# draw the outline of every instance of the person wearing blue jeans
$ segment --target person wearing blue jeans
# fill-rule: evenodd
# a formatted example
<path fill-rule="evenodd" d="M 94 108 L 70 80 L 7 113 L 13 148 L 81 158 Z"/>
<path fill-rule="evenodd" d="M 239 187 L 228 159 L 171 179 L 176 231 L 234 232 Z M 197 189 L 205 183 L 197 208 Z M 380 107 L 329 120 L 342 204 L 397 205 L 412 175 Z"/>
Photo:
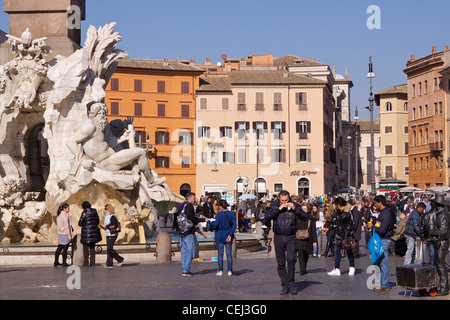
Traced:
<path fill-rule="evenodd" d="M 389 282 L 389 272 L 388 255 L 392 234 L 393 236 L 394 219 L 389 208 L 385 197 L 381 195 L 374 197 L 374 205 L 377 210 L 379 214 L 374 227 L 374 231 L 379 235 L 384 248 L 384 252 L 382 256 L 374 264 L 380 267 L 380 287 L 375 287 L 373 291 L 379 292 L 386 291 L 390 291 Z"/>
<path fill-rule="evenodd" d="M 182 272 L 183 276 L 188 276 L 193 274 L 190 271 L 191 263 L 194 257 L 194 250 L 195 246 L 194 237 L 195 235 L 192 233 L 185 235 L 180 235 L 180 248 L 181 254 Z"/>
<path fill-rule="evenodd" d="M 182 276 L 191 276 L 193 275 L 190 270 L 192 260 L 194 259 L 195 247 L 195 242 L 194 238 L 196 229 L 199 222 L 203 222 L 205 220 L 196 217 L 195 212 L 193 205 L 195 198 L 195 193 L 189 192 L 186 196 L 186 201 L 181 204 L 177 207 L 178 210 L 177 215 L 185 214 L 188 220 L 190 220 L 192 224 L 186 231 L 182 231 L 179 224 L 178 229 L 180 233 L 180 245 L 182 268 Z"/>
<path fill-rule="evenodd" d="M 235 214 L 231 211 L 228 211 L 227 209 L 229 205 L 225 200 L 220 200 L 219 205 L 220 211 L 216 214 L 215 221 L 207 220 L 209 226 L 215 227 L 215 241 L 217 246 L 218 252 L 218 270 L 216 274 L 218 276 L 222 276 L 223 272 L 223 260 L 224 246 L 226 252 L 227 258 L 228 276 L 232 276 L 232 245 L 235 231 L 237 226 Z"/>
<path fill-rule="evenodd" d="M 407 221 L 404 234 L 406 239 L 407 249 L 405 256 L 404 265 L 414 264 L 415 260 L 416 248 L 416 238 L 420 238 L 420 225 L 421 217 L 424 212 L 426 205 L 421 201 L 414 210 L 410 214 Z"/>

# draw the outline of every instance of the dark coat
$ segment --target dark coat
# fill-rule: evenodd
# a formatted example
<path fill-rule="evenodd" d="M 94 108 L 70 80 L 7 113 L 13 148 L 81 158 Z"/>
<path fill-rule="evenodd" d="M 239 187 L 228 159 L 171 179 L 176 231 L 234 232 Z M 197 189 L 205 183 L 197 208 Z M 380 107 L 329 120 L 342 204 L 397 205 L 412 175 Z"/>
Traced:
<path fill-rule="evenodd" d="M 348 237 L 353 236 L 354 225 L 351 213 L 350 212 L 350 206 L 348 205 L 341 211 L 336 209 L 332 214 L 330 223 L 328 227 L 331 229 L 335 230 L 334 245 L 337 246 L 342 246 L 342 241 L 347 234 Z"/>
<path fill-rule="evenodd" d="M 96 209 L 92 208 L 88 208 L 83 211 L 78 224 L 81 228 L 81 238 L 80 242 L 87 245 L 90 244 L 94 244 L 100 241 L 99 236 L 98 228 L 99 222 L 99 217 Z"/>
<path fill-rule="evenodd" d="M 282 210 L 279 210 L 280 204 L 279 200 L 276 201 L 272 202 L 271 206 L 267 209 L 265 218 L 265 222 L 273 220 L 273 230 L 275 235 L 295 235 L 296 231 L 296 217 L 307 220 L 307 214 L 303 211 L 298 203 L 294 203 L 295 209 L 293 210 L 289 210 L 283 207 Z"/>
<path fill-rule="evenodd" d="M 304 230 L 308 228 L 308 222 L 310 222 L 309 231 L 309 238 L 304 240 L 302 240 L 296 239 L 296 250 L 302 250 L 307 251 L 308 254 L 313 254 L 313 243 L 317 243 L 316 222 L 315 218 L 311 215 L 308 215 L 308 216 L 307 220 L 303 220 L 299 218 L 296 218 L 296 224 L 297 230 Z"/>
<path fill-rule="evenodd" d="M 356 206 L 354 206 L 351 210 L 352 215 L 354 224 L 354 239 L 357 240 L 361 240 L 362 224 L 363 224 L 361 210 L 360 212 Z"/>

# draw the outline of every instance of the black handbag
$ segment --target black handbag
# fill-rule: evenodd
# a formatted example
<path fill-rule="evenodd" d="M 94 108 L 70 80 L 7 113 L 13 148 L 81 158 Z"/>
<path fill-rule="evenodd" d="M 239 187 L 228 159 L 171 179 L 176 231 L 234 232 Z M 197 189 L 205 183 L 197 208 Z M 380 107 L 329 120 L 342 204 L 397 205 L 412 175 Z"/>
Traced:
<path fill-rule="evenodd" d="M 350 250 L 356 248 L 357 244 L 355 239 L 351 236 L 349 237 L 347 233 L 346 234 L 343 240 L 342 241 L 342 248 L 348 250 Z"/>

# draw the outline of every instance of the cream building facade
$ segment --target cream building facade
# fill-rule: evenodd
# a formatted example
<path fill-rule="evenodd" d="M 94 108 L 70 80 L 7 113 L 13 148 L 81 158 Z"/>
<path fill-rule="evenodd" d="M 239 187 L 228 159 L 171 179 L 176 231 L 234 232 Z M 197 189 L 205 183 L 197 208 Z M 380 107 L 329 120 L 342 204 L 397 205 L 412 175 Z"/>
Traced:
<path fill-rule="evenodd" d="M 335 181 L 335 152 L 333 146 L 333 126 L 334 108 L 333 89 L 330 82 L 291 73 L 285 70 L 257 71 L 231 71 L 223 75 L 208 75 L 201 77 L 201 83 L 196 96 L 196 131 L 195 138 L 197 178 L 196 183 L 196 194 L 205 194 L 211 192 L 228 192 L 237 196 L 243 192 L 257 193 L 261 196 L 279 192 L 284 189 L 296 194 L 308 196 L 332 192 Z"/>
<path fill-rule="evenodd" d="M 406 84 L 390 87 L 375 94 L 376 105 L 380 106 L 380 151 L 381 159 L 380 171 L 381 179 L 395 179 L 409 182 L 408 137 L 408 88 Z"/>

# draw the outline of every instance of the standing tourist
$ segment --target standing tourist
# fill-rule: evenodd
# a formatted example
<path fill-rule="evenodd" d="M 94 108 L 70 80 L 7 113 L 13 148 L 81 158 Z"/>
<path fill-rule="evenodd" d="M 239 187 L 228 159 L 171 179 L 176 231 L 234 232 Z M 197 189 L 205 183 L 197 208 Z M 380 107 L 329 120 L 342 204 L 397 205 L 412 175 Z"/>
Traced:
<path fill-rule="evenodd" d="M 373 291 L 379 292 L 386 291 L 390 291 L 389 282 L 389 272 L 388 255 L 390 244 L 391 238 L 393 235 L 394 219 L 389 208 L 385 197 L 381 195 L 379 195 L 374 198 L 374 205 L 376 209 L 379 213 L 375 223 L 374 230 L 380 237 L 384 250 L 384 252 L 378 260 L 374 264 L 380 267 L 380 287 L 375 287 Z"/>
<path fill-rule="evenodd" d="M 231 211 L 227 210 L 229 204 L 224 200 L 219 200 L 219 212 L 216 214 L 215 221 L 208 221 L 209 225 L 215 228 L 215 241 L 217 245 L 218 253 L 218 270 L 216 274 L 218 276 L 222 276 L 223 272 L 223 264 L 224 246 L 226 252 L 227 262 L 227 266 L 228 276 L 232 276 L 232 245 L 235 231 L 237 226 L 235 214 Z"/>
<path fill-rule="evenodd" d="M 324 253 L 324 257 L 328 257 L 328 253 L 329 251 L 334 252 L 334 243 L 335 229 L 333 228 L 328 228 L 330 227 L 333 211 L 333 207 L 334 205 L 329 202 L 327 202 L 325 206 L 325 211 L 326 217 L 325 215 L 326 220 L 325 221 L 323 230 L 326 234 L 327 241 Z"/>
<path fill-rule="evenodd" d="M 313 254 L 313 250 L 317 247 L 317 243 L 316 222 L 314 217 L 306 204 L 302 204 L 301 209 L 309 215 L 306 221 L 297 217 L 296 218 L 297 233 L 296 234 L 296 250 L 298 257 L 300 269 L 300 275 L 304 275 L 307 274 L 307 265 L 309 254 Z"/>
<path fill-rule="evenodd" d="M 420 237 L 420 226 L 421 216 L 423 215 L 426 205 L 421 201 L 414 210 L 410 213 L 406 223 L 405 232 L 404 231 L 407 246 L 407 250 L 405 256 L 404 265 L 415 264 L 416 248 L 416 239 Z"/>
<path fill-rule="evenodd" d="M 296 258 L 296 224 L 295 217 L 306 220 L 308 216 L 300 207 L 299 205 L 291 202 L 289 192 L 283 189 L 279 194 L 278 200 L 273 202 L 267 210 L 266 217 L 267 221 L 273 220 L 274 241 L 276 260 L 278 265 L 277 269 L 281 282 L 282 290 L 280 294 L 285 295 L 291 292 L 291 294 L 296 294 L 297 290 L 294 278 Z"/>
<path fill-rule="evenodd" d="M 177 207 L 178 211 L 178 229 L 180 233 L 180 245 L 182 268 L 182 276 L 193 276 L 192 272 L 190 271 L 191 263 L 194 258 L 195 248 L 195 239 L 194 241 L 196 227 L 200 221 L 200 219 L 196 217 L 194 208 L 193 204 L 195 200 L 195 193 L 189 192 L 186 196 L 186 201 L 181 204 Z"/>
<path fill-rule="evenodd" d="M 101 241 L 99 225 L 99 217 L 96 209 L 92 208 L 91 209 L 91 205 L 88 201 L 84 201 L 82 204 L 83 211 L 78 224 L 81 228 L 81 239 L 80 241 L 83 245 L 83 249 L 84 261 L 83 266 L 87 267 L 88 266 L 95 267 L 95 244 L 100 241 Z"/>
<path fill-rule="evenodd" d="M 72 239 L 72 227 L 70 221 L 69 214 L 70 208 L 68 204 L 64 203 L 58 208 L 57 213 L 57 220 L 56 218 L 58 233 L 58 246 L 56 250 L 55 255 L 54 267 L 57 267 L 58 265 L 69 266 L 66 261 L 67 261 L 67 254 L 68 248 Z M 63 263 L 61 265 L 59 262 L 59 256 L 62 250 L 63 255 L 62 259 Z"/>
<path fill-rule="evenodd" d="M 316 230 L 317 245 L 314 248 L 313 253 L 313 257 L 320 257 L 321 255 L 322 239 L 322 232 L 325 220 L 323 211 L 318 209 L 318 205 L 313 205 L 312 208 L 312 214 L 315 220 Z"/>
<path fill-rule="evenodd" d="M 116 240 L 118 236 L 118 231 L 120 227 L 118 219 L 113 207 L 111 204 L 105 205 L 105 210 L 106 214 L 105 215 L 104 224 L 99 226 L 104 229 L 107 241 L 107 259 L 105 267 L 108 268 L 113 268 L 113 258 L 118 262 L 117 266 L 120 267 L 125 259 L 115 251 L 113 247 Z"/>
<path fill-rule="evenodd" d="M 331 221 L 329 228 L 335 229 L 334 253 L 335 261 L 335 266 L 333 270 L 326 274 L 333 276 L 340 276 L 341 274 L 340 270 L 341 252 L 343 248 L 342 242 L 346 237 L 351 238 L 353 237 L 354 224 L 352 219 L 352 215 L 350 211 L 350 206 L 344 198 L 338 197 L 332 202 L 336 205 L 336 209 L 332 216 Z M 355 269 L 354 258 L 353 254 L 352 249 L 346 249 L 347 256 L 349 261 L 349 269 L 348 276 L 355 276 Z"/>

